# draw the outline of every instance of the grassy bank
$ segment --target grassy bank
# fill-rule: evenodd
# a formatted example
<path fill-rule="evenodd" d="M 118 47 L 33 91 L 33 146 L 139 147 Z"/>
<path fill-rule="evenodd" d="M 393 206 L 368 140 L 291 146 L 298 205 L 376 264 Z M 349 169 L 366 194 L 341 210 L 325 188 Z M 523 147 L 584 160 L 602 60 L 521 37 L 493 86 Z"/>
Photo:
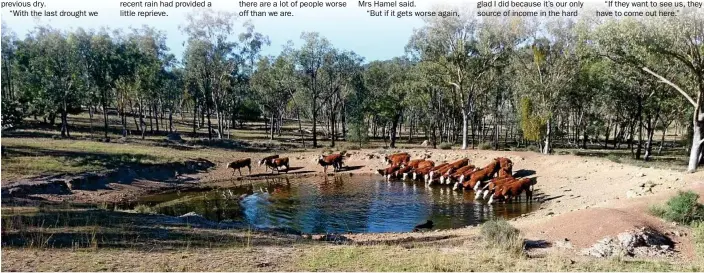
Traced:
<path fill-rule="evenodd" d="M 339 245 L 287 235 L 237 230 L 214 229 L 188 224 L 171 222 L 164 216 L 72 206 L 2 208 L 3 238 L 3 270 L 40 271 L 433 271 L 700 271 L 704 269 L 702 258 L 689 261 L 661 259 L 651 260 L 623 258 L 599 259 L 573 255 L 563 252 L 537 250 L 528 255 L 516 251 L 509 239 L 519 234 L 500 224 L 500 231 L 488 233 L 486 229 L 474 228 L 457 236 L 436 236 L 434 232 L 418 235 L 401 242 L 389 239 L 359 240 Z M 704 231 L 701 225 L 693 231 L 699 251 L 704 250 Z"/>

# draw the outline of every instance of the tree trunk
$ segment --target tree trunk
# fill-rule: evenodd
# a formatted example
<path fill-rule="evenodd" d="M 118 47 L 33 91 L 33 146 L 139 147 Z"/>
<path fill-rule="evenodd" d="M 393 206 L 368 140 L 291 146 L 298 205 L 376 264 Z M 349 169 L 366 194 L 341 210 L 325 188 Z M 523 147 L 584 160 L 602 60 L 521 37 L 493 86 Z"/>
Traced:
<path fill-rule="evenodd" d="M 660 155 L 662 151 L 665 141 L 665 139 L 668 127 L 669 127 L 669 124 L 663 124 L 663 131 L 657 153 Z"/>
<path fill-rule="evenodd" d="M 193 133 L 193 137 L 194 139 L 197 138 L 197 129 L 198 125 L 197 116 L 198 102 L 197 98 L 194 98 L 193 113 L 192 112 L 193 121 L 193 129 L 192 127 Z"/>
<path fill-rule="evenodd" d="M 146 125 L 144 121 L 144 114 L 142 104 L 142 100 L 140 97 L 139 102 L 139 120 L 141 131 L 141 138 L 145 140 Z"/>
<path fill-rule="evenodd" d="M 396 139 L 396 135 L 397 131 L 396 130 L 399 123 L 400 115 L 401 114 L 397 114 L 394 118 L 392 122 L 392 127 L 389 131 L 390 135 L 390 143 L 389 147 L 392 148 L 397 148 L 395 147 Z"/>
<path fill-rule="evenodd" d="M 687 172 L 695 172 L 701 160 L 702 154 L 702 145 L 704 142 L 704 110 L 702 106 L 704 103 L 704 90 L 700 90 L 697 101 L 697 105 L 693 114 L 693 122 L 692 127 L 693 131 L 692 140 L 692 146 L 690 150 L 690 154 L 688 164 Z"/>
<path fill-rule="evenodd" d="M 89 112 L 89 123 L 90 132 L 91 136 L 92 136 L 94 132 L 93 129 L 93 122 L 94 114 L 93 110 L 94 110 L 89 104 L 88 108 Z"/>
<path fill-rule="evenodd" d="M 652 153 L 652 147 L 653 137 L 655 129 L 654 126 L 649 126 L 646 131 L 647 138 L 646 143 L 644 158 L 644 161 L 649 161 L 650 158 Z"/>
<path fill-rule="evenodd" d="M 70 137 L 70 135 L 67 123 L 67 107 L 66 98 L 64 97 L 62 101 L 61 119 L 61 136 L 64 137 Z"/>
<path fill-rule="evenodd" d="M 342 112 L 339 114 L 343 115 L 341 116 L 342 120 L 342 138 L 344 138 L 346 142 L 347 140 L 347 108 L 343 102 L 342 107 Z"/>
<path fill-rule="evenodd" d="M 335 121 L 336 115 L 336 113 L 333 108 L 333 111 L 331 111 L 331 119 L 330 121 L 332 126 L 331 127 L 331 143 L 330 147 L 335 147 L 336 135 L 336 124 L 335 126 L 336 120 Z"/>
<path fill-rule="evenodd" d="M 462 130 L 462 150 L 466 150 L 468 147 L 468 123 L 469 115 L 465 109 L 463 108 L 461 112 L 462 116 L 463 125 Z"/>
<path fill-rule="evenodd" d="M 693 124 L 694 128 L 693 127 L 692 148 L 691 146 L 687 172 L 691 173 L 695 172 L 698 166 L 701 159 L 702 149 L 702 143 L 704 140 L 704 119 L 694 120 Z"/>
<path fill-rule="evenodd" d="M 274 138 L 274 123 L 275 115 L 273 111 L 271 112 L 270 125 L 270 140 L 273 140 Z"/>
<path fill-rule="evenodd" d="M 296 109 L 296 113 L 298 121 L 300 137 L 301 137 L 301 141 L 303 146 L 304 149 L 305 147 L 305 138 L 304 133 L 302 129 L 302 124 L 300 116 L 300 112 L 297 106 Z"/>
<path fill-rule="evenodd" d="M 102 97 L 101 101 L 102 103 L 103 112 L 104 122 L 104 136 L 107 141 L 108 137 L 108 121 L 107 104 L 107 100 L 106 95 L 104 90 L 102 93 L 101 91 Z"/>
<path fill-rule="evenodd" d="M 551 136 L 552 118 L 548 118 L 547 120 L 547 124 L 545 141 L 542 154 L 550 154 L 551 152 Z"/>
<path fill-rule="evenodd" d="M 316 99 L 314 97 L 313 104 L 313 109 L 312 113 L 313 123 L 313 128 L 312 132 L 313 136 L 313 148 L 316 148 L 317 146 L 317 133 L 316 135 L 317 127 L 317 113 L 315 104 Z"/>
<path fill-rule="evenodd" d="M 639 99 L 638 112 L 639 127 L 638 132 L 638 143 L 636 152 L 635 159 L 640 159 L 640 158 L 642 151 L 642 142 L 644 122 L 643 123 L 642 104 L 642 99 Z"/>
<path fill-rule="evenodd" d="M 608 147 L 608 143 L 610 135 L 611 126 L 611 122 L 607 122 L 606 130 L 605 131 L 605 136 L 604 149 L 607 149 Z"/>
<path fill-rule="evenodd" d="M 154 107 L 154 112 L 156 116 L 155 117 L 155 123 L 156 133 L 158 133 L 160 132 L 159 121 L 159 115 L 158 106 L 155 102 Z"/>
<path fill-rule="evenodd" d="M 173 110 L 171 110 L 170 109 L 168 118 L 169 122 L 169 133 L 173 133 Z"/>

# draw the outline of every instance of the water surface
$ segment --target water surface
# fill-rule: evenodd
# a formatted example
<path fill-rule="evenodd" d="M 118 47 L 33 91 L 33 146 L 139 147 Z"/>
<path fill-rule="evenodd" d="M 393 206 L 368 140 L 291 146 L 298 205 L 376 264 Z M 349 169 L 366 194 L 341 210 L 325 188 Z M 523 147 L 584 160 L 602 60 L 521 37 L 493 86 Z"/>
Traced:
<path fill-rule="evenodd" d="M 452 191 L 450 187 L 436 186 L 427 189 L 422 182 L 387 182 L 376 176 L 352 176 L 340 175 L 333 177 L 316 177 L 299 180 L 280 178 L 266 181 L 252 182 L 243 182 L 241 186 L 204 192 L 174 193 L 147 197 L 139 202 L 151 206 L 160 213 L 177 216 L 191 212 L 195 212 L 213 221 L 233 220 L 259 227 L 288 227 L 307 233 L 358 232 L 402 232 L 411 231 L 415 225 L 432 220 L 436 229 L 446 229 L 475 225 L 496 217 L 509 219 L 539 208 L 539 203 L 516 203 L 487 205 L 485 201 L 475 201 L 473 191 L 463 192 Z"/>

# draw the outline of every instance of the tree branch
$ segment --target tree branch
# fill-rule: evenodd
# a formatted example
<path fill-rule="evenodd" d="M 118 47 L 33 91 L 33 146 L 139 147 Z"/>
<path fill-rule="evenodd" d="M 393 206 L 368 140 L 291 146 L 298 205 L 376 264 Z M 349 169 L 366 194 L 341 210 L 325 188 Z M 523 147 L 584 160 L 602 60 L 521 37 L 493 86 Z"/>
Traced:
<path fill-rule="evenodd" d="M 661 82 L 669 85 L 676 89 L 679 92 L 696 108 L 697 107 L 697 103 L 684 91 L 679 87 L 673 83 L 661 76 L 652 71 L 646 67 L 643 67 L 642 69 L 658 78 Z"/>

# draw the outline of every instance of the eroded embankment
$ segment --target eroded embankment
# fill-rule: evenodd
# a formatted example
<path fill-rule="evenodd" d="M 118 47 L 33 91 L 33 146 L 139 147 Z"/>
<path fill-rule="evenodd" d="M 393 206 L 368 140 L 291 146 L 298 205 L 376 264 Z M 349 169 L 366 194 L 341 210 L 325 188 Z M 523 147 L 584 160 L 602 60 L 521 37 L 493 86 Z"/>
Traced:
<path fill-rule="evenodd" d="M 140 180 L 161 181 L 167 183 L 180 183 L 186 181 L 182 175 L 187 174 L 193 174 L 205 171 L 215 166 L 214 163 L 204 159 L 198 159 L 189 161 L 160 164 L 146 165 L 122 168 L 115 170 L 95 173 L 91 172 L 78 175 L 60 175 L 49 177 L 42 177 L 17 181 L 8 185 L 2 186 L 2 198 L 23 197 L 36 194 L 59 195 L 67 195 L 77 190 L 94 190 L 109 189 L 108 185 L 112 183 L 125 184 L 130 184 Z"/>

